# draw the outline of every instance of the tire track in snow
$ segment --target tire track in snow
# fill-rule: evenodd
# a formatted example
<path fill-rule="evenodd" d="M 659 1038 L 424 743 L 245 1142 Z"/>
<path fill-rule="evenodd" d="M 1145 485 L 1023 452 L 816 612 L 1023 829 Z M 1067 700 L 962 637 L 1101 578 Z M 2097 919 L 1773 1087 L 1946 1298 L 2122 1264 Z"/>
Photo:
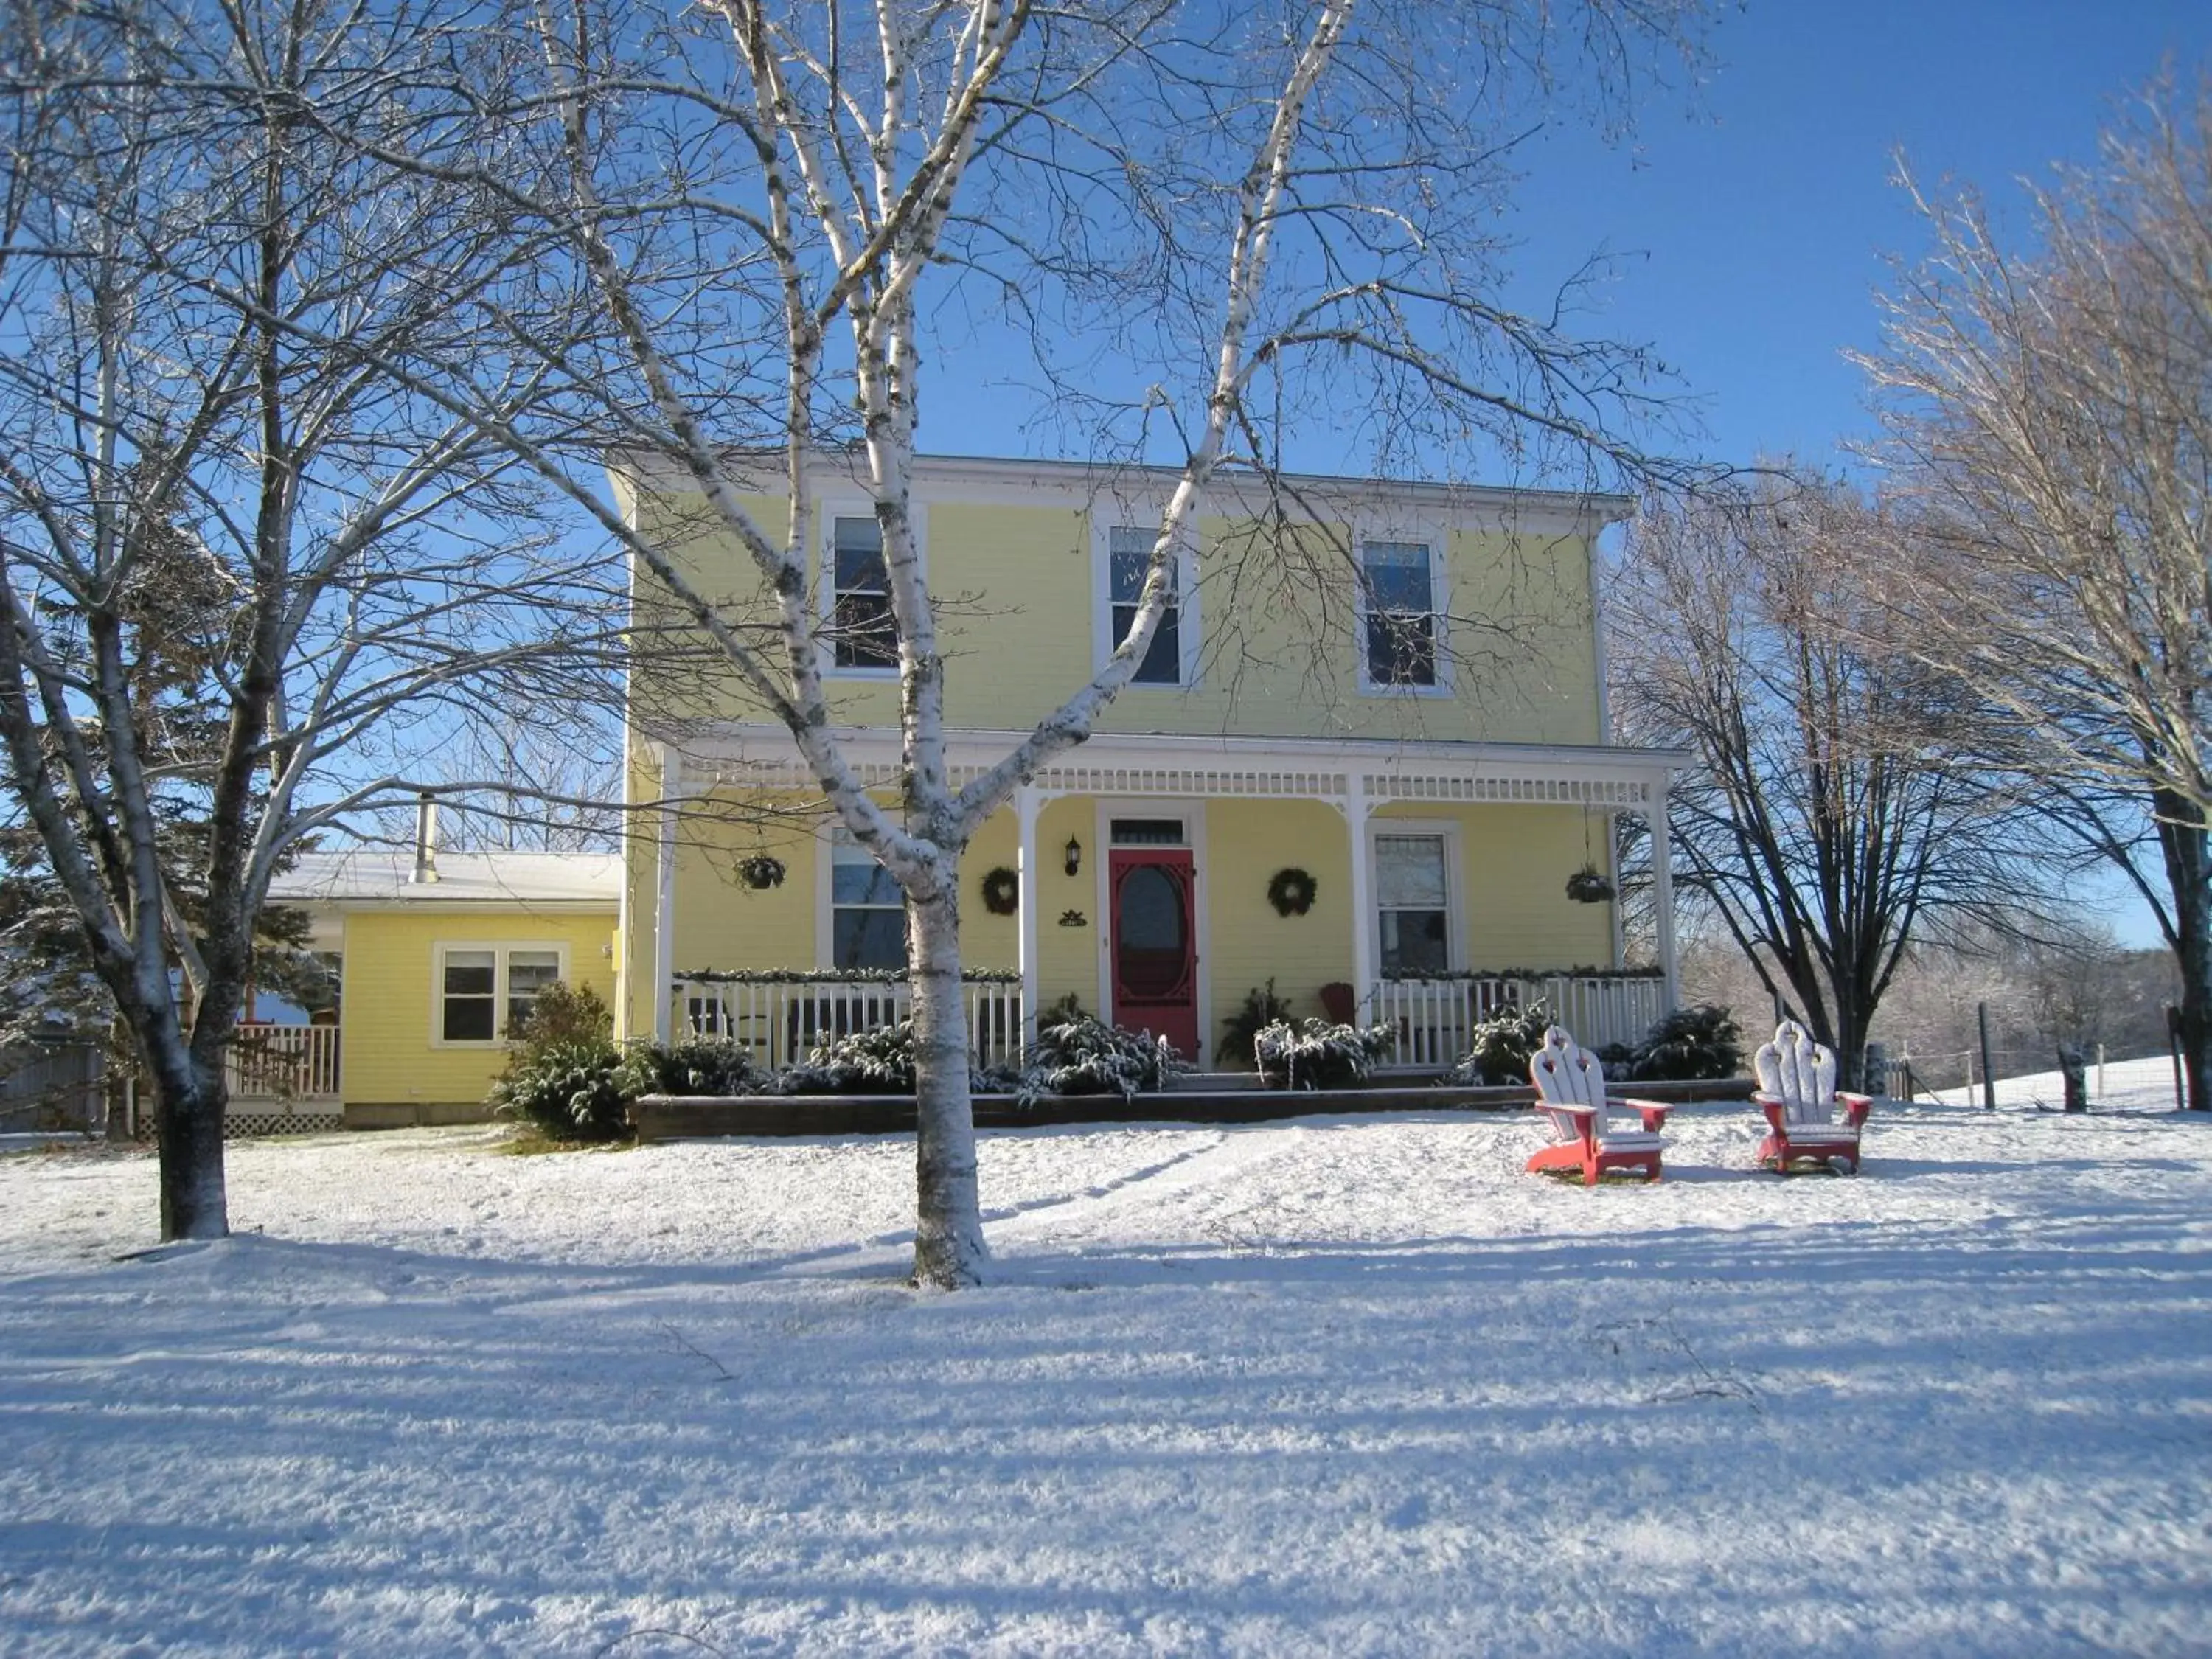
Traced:
<path fill-rule="evenodd" d="M 1201 1146 L 1059 1198 L 1018 1206 L 989 1225 L 992 1243 L 1065 1245 L 1110 1230 L 1107 1225 L 1140 1208 L 1163 1212 L 1180 1200 L 1214 1189 L 1235 1188 L 1261 1165 L 1279 1160 L 1296 1147 L 1299 1131 L 1271 1127 L 1217 1131 Z M 1163 1240 L 1183 1230 L 1148 1227 L 1143 1232 Z"/>

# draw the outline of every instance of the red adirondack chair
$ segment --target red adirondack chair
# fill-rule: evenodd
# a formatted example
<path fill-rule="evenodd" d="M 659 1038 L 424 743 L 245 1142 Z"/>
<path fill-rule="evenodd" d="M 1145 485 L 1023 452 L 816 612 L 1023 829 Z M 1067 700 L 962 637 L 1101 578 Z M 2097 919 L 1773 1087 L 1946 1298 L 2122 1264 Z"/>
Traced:
<path fill-rule="evenodd" d="M 1771 1129 L 1759 1148 L 1759 1164 L 1787 1175 L 1794 1164 L 1815 1164 L 1841 1173 L 1856 1174 L 1861 1167 L 1861 1132 L 1875 1103 L 1874 1097 L 1836 1091 L 1836 1056 L 1793 1021 L 1785 1021 L 1778 1028 L 1773 1040 L 1758 1048 L 1753 1059 L 1759 1087 L 1753 1097 Z"/>
<path fill-rule="evenodd" d="M 1585 1184 L 1595 1186 L 1607 1171 L 1640 1170 L 1650 1182 L 1661 1179 L 1664 1141 L 1660 1135 L 1669 1108 L 1652 1101 L 1607 1099 L 1601 1062 L 1577 1045 L 1567 1031 L 1555 1024 L 1547 1031 L 1543 1046 L 1531 1059 L 1530 1075 L 1540 1098 L 1536 1109 L 1550 1129 L 1555 1142 L 1528 1159 L 1526 1169 L 1533 1173 L 1581 1172 Z M 1633 1113 L 1639 1127 L 1630 1127 L 1629 1114 Z"/>

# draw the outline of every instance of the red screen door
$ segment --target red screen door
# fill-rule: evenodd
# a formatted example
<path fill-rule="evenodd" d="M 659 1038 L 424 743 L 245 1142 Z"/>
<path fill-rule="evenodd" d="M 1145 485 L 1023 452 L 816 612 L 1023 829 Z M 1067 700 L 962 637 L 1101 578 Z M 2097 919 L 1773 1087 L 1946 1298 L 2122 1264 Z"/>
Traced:
<path fill-rule="evenodd" d="M 1112 934 L 1113 1023 L 1127 1029 L 1149 1030 L 1165 1038 L 1185 1059 L 1196 1057 L 1198 1048 L 1193 858 L 1187 848 L 1136 848 L 1112 849 L 1109 857 Z"/>

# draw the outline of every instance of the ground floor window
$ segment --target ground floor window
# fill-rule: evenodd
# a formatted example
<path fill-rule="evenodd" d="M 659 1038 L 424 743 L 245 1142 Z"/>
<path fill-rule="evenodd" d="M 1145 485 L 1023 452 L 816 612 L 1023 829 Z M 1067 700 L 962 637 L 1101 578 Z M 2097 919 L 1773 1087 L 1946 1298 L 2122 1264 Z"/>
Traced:
<path fill-rule="evenodd" d="M 436 1035 L 440 1043 L 490 1043 L 501 1041 L 528 1012 L 539 991 L 564 976 L 562 954 L 557 945 L 488 944 L 442 945 L 439 950 L 439 1001 Z"/>
<path fill-rule="evenodd" d="M 831 877 L 831 967 L 842 969 L 900 968 L 907 963 L 904 897 L 893 878 L 862 848 L 840 842 L 833 847 Z"/>
<path fill-rule="evenodd" d="M 1374 839 L 1376 902 L 1380 936 L 1379 967 L 1387 974 L 1416 975 L 1449 969 L 1449 886 L 1446 836 L 1432 834 L 1377 835 Z"/>

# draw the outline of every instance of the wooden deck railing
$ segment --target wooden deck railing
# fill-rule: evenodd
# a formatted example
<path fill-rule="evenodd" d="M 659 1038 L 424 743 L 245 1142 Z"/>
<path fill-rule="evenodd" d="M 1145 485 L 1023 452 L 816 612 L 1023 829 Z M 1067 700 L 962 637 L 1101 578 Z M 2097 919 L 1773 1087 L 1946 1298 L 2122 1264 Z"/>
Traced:
<path fill-rule="evenodd" d="M 1398 1034 L 1393 1064 L 1428 1067 L 1450 1066 L 1469 1051 L 1474 1026 L 1510 1006 L 1544 1002 L 1553 1021 L 1569 1029 L 1579 1043 L 1592 1048 L 1639 1041 L 1664 1011 L 1664 984 L 1657 978 L 1559 974 L 1544 975 L 1431 979 L 1388 979 L 1376 983 L 1364 1018 L 1392 1025 Z"/>
<path fill-rule="evenodd" d="M 907 981 L 793 980 L 726 981 L 684 977 L 676 981 L 672 1028 L 678 1034 L 727 1037 L 750 1048 L 758 1064 L 773 1069 L 804 1059 L 811 1048 L 842 1036 L 896 1023 L 911 1014 L 912 988 Z M 969 980 L 962 987 L 975 1064 L 984 1066 L 1018 1061 L 1022 1045 L 1021 988 L 1017 982 Z"/>
<path fill-rule="evenodd" d="M 335 1099 L 339 1094 L 339 1030 L 333 1026 L 299 1026 L 241 1024 L 235 1030 L 225 1054 L 225 1085 L 231 1100 L 283 1100 Z"/>

